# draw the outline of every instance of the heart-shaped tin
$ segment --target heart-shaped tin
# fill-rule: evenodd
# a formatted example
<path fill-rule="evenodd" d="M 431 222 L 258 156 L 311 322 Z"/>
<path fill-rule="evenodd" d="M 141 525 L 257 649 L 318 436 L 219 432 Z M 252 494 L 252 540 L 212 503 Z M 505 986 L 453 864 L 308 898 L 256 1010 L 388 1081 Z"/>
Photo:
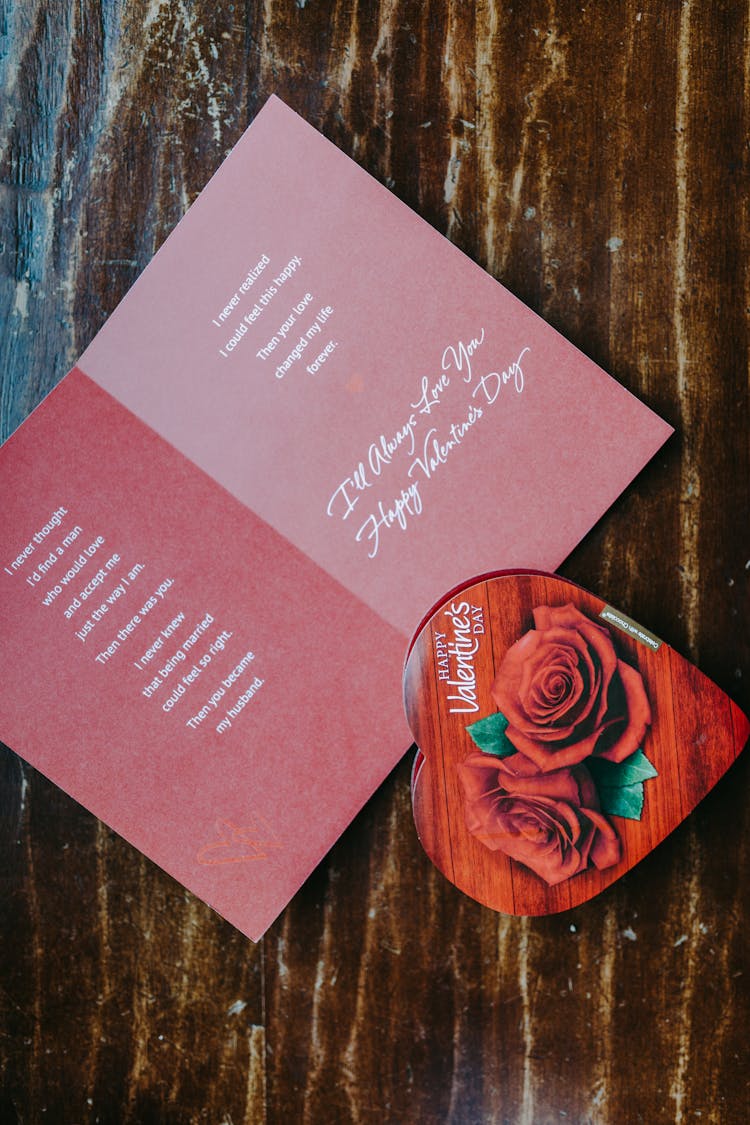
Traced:
<path fill-rule="evenodd" d="M 404 672 L 405 707 L 418 750 L 412 773 L 412 803 L 419 839 L 433 863 L 458 888 L 483 904 L 508 914 L 539 915 L 558 912 L 588 901 L 630 869 L 676 828 L 730 767 L 747 740 L 750 724 L 740 709 L 701 672 L 646 629 L 571 582 L 548 573 L 508 571 L 475 579 L 451 593 L 429 613 L 412 640 Z"/>

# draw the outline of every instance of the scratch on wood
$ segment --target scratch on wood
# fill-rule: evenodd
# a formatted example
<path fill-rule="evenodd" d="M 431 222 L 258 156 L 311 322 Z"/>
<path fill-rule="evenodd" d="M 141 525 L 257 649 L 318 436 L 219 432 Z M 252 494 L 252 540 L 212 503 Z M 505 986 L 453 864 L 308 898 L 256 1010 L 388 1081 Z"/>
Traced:
<path fill-rule="evenodd" d="M 357 59 L 358 39 L 357 12 L 356 6 L 351 19 L 348 41 L 342 48 L 332 43 L 331 58 L 329 65 L 332 84 L 337 87 L 344 102 L 348 102 L 351 95 L 352 80 Z"/>
<path fill-rule="evenodd" d="M 518 1120 L 519 1125 L 535 1125 L 535 1086 L 533 1062 L 534 1034 L 529 976 L 529 919 L 524 917 L 521 923 L 518 947 L 518 979 L 522 1002 L 522 1041 L 523 1051 L 522 1074 L 522 1098 Z"/>
<path fill-rule="evenodd" d="M 259 1025 L 251 1025 L 248 1031 L 249 1062 L 245 1106 L 245 1125 L 261 1125 L 267 1120 L 266 1107 L 267 1103 L 266 1092 L 266 1036 L 264 1027 Z M 257 1111 L 262 1106 L 262 1117 Z"/>
<path fill-rule="evenodd" d="M 612 186 L 609 218 L 610 230 L 614 232 L 606 241 L 606 246 L 609 251 L 607 266 L 609 273 L 609 335 L 608 342 L 609 364 L 617 369 L 620 347 L 625 349 L 628 365 L 632 362 L 632 339 L 629 333 L 623 331 L 623 315 L 630 315 L 632 311 L 630 295 L 631 266 L 627 256 L 617 253 L 624 243 L 618 232 L 623 231 L 628 221 L 623 196 L 626 175 L 625 164 L 628 151 L 632 148 L 632 140 L 629 115 L 622 115 L 617 121 L 610 146 L 615 173 L 611 181 Z M 626 47 L 620 71 L 619 101 L 622 106 L 628 104 L 628 94 L 632 73 L 637 23 L 628 21 Z"/>
<path fill-rule="evenodd" d="M 514 916 L 498 914 L 495 919 L 489 951 L 494 967 L 493 977 L 487 979 L 487 993 L 495 1010 L 499 1015 L 491 1042 L 491 1051 L 519 1056 L 519 1043 L 524 1031 L 522 1017 L 519 1028 L 518 1021 L 506 1017 L 504 1012 L 515 1011 L 519 1002 L 524 1003 L 517 990 L 517 975 L 514 971 L 518 950 L 518 933 L 523 924 L 522 920 Z M 487 1121 L 508 1121 L 511 1106 L 514 1112 L 518 1102 L 517 1071 L 515 1067 L 510 1077 L 513 1084 L 512 1093 L 499 1068 L 494 1068 L 483 1074 Z"/>
<path fill-rule="evenodd" d="M 108 59 L 108 63 L 103 72 L 103 102 L 101 116 L 103 121 L 110 123 L 115 122 L 117 109 L 126 94 L 140 76 L 141 68 L 130 65 L 131 60 L 121 52 L 120 45 L 125 38 L 121 24 L 112 27 L 112 45 Z M 157 0 L 149 6 L 143 28 L 145 36 L 161 10 L 162 4 Z M 106 157 L 94 158 L 94 168 L 99 171 L 98 160 L 105 161 Z"/>
<path fill-rule="evenodd" d="M 172 971 L 176 979 L 178 967 L 180 971 L 178 986 L 174 990 L 174 1018 L 176 1026 L 182 1026 L 191 1005 L 195 1001 L 196 977 L 195 969 L 199 931 L 199 914 L 202 910 L 197 900 L 191 894 L 187 899 L 185 913 L 182 918 L 179 960 Z M 173 1076 L 168 1099 L 171 1105 L 179 1100 L 181 1074 L 177 1070 Z"/>
<path fill-rule="evenodd" d="M 686 1119 L 686 1084 L 690 1070 L 691 1048 L 692 1010 L 698 974 L 698 936 L 700 923 L 701 881 L 699 870 L 699 854 L 695 829 L 691 824 L 688 848 L 690 875 L 686 888 L 679 898 L 679 910 L 680 924 L 687 930 L 688 940 L 683 946 L 686 961 L 682 973 L 682 985 L 679 1008 L 675 1015 L 678 1026 L 677 1051 L 675 1071 L 670 1084 L 669 1096 L 675 1103 L 674 1125 L 681 1125 Z"/>
<path fill-rule="evenodd" d="M 20 834 L 24 819 L 26 807 L 27 796 L 29 789 L 29 785 L 27 773 L 28 767 L 21 759 L 17 759 L 21 778 L 20 785 L 18 818 L 19 838 L 20 843 Z"/>
<path fill-rule="evenodd" d="M 617 922 L 614 908 L 610 904 L 605 913 L 601 936 L 599 941 L 598 992 L 594 1009 L 594 1035 L 599 1047 L 596 1053 L 596 1064 L 593 1072 L 588 1115 L 591 1121 L 608 1120 L 608 1104 L 614 1054 L 613 1016 L 615 1005 L 614 987 L 617 951 Z"/>
<path fill-rule="evenodd" d="M 146 964 L 144 958 L 136 956 L 133 982 L 132 1005 L 132 1042 L 135 1047 L 128 1077 L 128 1089 L 127 1102 L 129 1115 L 135 1107 L 137 1096 L 142 1084 L 147 1086 L 146 1073 L 148 1066 L 148 1049 L 150 1027 L 147 994 Z M 140 940 L 147 941 L 150 936 L 147 902 L 146 858 L 139 856 L 138 894 L 139 898 L 138 913 Z"/>
<path fill-rule="evenodd" d="M 460 38 L 467 16 L 466 6 L 450 3 L 448 9 L 448 19 L 442 67 L 443 87 L 447 88 L 448 110 L 448 120 L 451 124 L 450 151 L 443 186 L 444 201 L 448 208 L 446 234 L 450 239 L 460 224 L 460 208 L 456 199 L 462 164 L 469 149 L 469 144 L 465 138 L 466 129 L 461 123 L 465 120 L 470 120 L 473 128 L 475 113 L 473 92 L 468 92 L 463 75 L 466 69 L 460 44 Z"/>
<path fill-rule="evenodd" d="M 374 925 L 368 924 L 365 928 L 365 943 L 359 959 L 355 1008 L 348 1037 L 341 1055 L 342 1060 L 341 1073 L 341 1087 L 348 1101 L 352 1121 L 357 1119 L 356 1083 L 355 1076 L 357 1075 L 358 1035 L 363 1026 L 363 1021 L 367 1010 L 366 989 L 366 980 L 368 968 L 371 962 L 374 940 Z M 373 883 L 371 881 L 367 902 L 368 918 L 372 913 Z"/>
<path fill-rule="evenodd" d="M 95 840 L 97 896 L 98 950 L 99 993 L 96 1003 L 92 1006 L 91 1031 L 91 1040 L 86 1067 L 88 1094 L 89 1098 L 93 1098 L 95 1092 L 101 1042 L 103 1029 L 102 1018 L 102 1007 L 110 992 L 110 974 L 109 963 L 110 939 L 108 889 L 109 880 L 107 871 L 106 854 L 108 839 L 107 831 L 102 822 L 97 820 Z"/>
<path fill-rule="evenodd" d="M 376 64 L 389 43 L 391 31 L 390 23 L 394 12 L 394 0 L 385 0 L 385 2 L 380 8 L 379 13 L 380 19 L 377 39 L 371 55 L 371 61 Z"/>
<path fill-rule="evenodd" d="M 41 920 L 31 833 L 29 830 L 25 833 L 26 887 L 26 896 L 32 932 L 33 957 L 31 961 L 33 980 L 33 1011 L 34 1019 L 31 1049 L 28 1054 L 29 1068 L 27 1079 L 31 1104 L 38 1104 L 39 1078 L 40 1078 L 38 1060 L 42 1058 L 42 1017 L 43 1009 L 42 978 L 41 974 L 44 957 L 44 952 L 41 936 Z"/>
<path fill-rule="evenodd" d="M 17 91 L 17 82 L 22 54 L 17 45 L 21 39 L 28 37 L 31 21 L 28 4 L 17 4 L 11 10 L 10 18 L 6 17 L 6 21 L 3 28 L 5 41 L 0 52 L 0 82 L 4 95 L 0 100 L 0 120 L 5 130 L 17 109 L 16 95 Z"/>
<path fill-rule="evenodd" d="M 195 64 L 195 70 L 187 77 L 192 80 L 199 79 L 205 89 L 206 105 L 206 112 L 212 123 L 214 140 L 217 144 L 221 142 L 222 134 L 222 109 L 220 105 L 211 73 L 201 51 L 194 11 L 182 2 L 180 9 L 184 28 L 190 42 L 193 57 Z"/>
<path fill-rule="evenodd" d="M 314 1105 L 319 1092 L 320 1077 L 325 1061 L 325 1037 L 321 1027 L 322 1015 L 327 995 L 326 984 L 326 970 L 335 962 L 334 952 L 336 945 L 336 935 L 332 922 L 332 897 L 327 894 L 324 908 L 323 929 L 318 956 L 312 1002 L 312 1009 L 310 1029 L 311 1047 L 311 1060 L 305 1087 L 304 1110 L 304 1120 L 314 1120 Z"/>
<path fill-rule="evenodd" d="M 375 120 L 384 127 L 385 141 L 383 155 L 382 175 L 387 180 L 391 179 L 392 157 L 392 130 L 386 123 L 394 112 L 394 80 L 393 63 L 395 31 L 397 26 L 398 0 L 381 0 L 379 12 L 380 24 L 377 42 L 372 54 L 372 61 L 378 68 L 381 56 L 385 56 L 386 64 L 376 85 L 375 98 Z"/>
<path fill-rule="evenodd" d="M 550 3 L 548 30 L 543 43 L 543 51 L 548 62 L 543 80 L 528 98 L 530 111 L 524 118 L 522 128 L 522 156 L 513 178 L 508 225 L 509 231 L 513 231 L 517 225 L 521 214 L 522 202 L 521 190 L 523 184 L 529 139 L 533 127 L 537 122 L 539 111 L 547 94 L 557 82 L 567 77 L 567 59 L 565 47 L 557 29 L 555 5 Z M 550 162 L 548 145 L 542 143 L 539 147 L 539 196 L 542 221 L 542 274 L 546 294 L 553 295 L 556 284 L 555 272 L 551 264 L 551 246 L 545 246 L 544 217 L 547 212 L 546 201 L 554 171 L 553 163 Z M 512 243 L 508 237 L 505 241 L 502 262 L 502 271 L 506 268 Z"/>
<path fill-rule="evenodd" d="M 463 102 L 463 92 L 454 58 L 455 52 L 454 42 L 457 36 L 457 18 L 454 3 L 448 5 L 448 19 L 445 46 L 442 61 L 442 86 L 447 90 L 448 106 L 448 120 L 453 121 L 466 111 Z M 459 149 L 459 139 L 454 128 L 452 132 L 450 152 L 444 183 L 444 200 L 446 204 L 451 205 L 456 192 L 461 162 L 461 155 Z M 453 212 L 450 210 L 447 230 L 449 237 L 453 226 Z"/>
<path fill-rule="evenodd" d="M 402 802 L 394 801 L 389 811 L 386 835 L 388 843 L 376 853 L 384 857 L 383 865 L 376 870 L 372 852 L 369 866 L 368 893 L 364 906 L 368 920 L 364 930 L 364 942 L 357 968 L 356 998 L 349 1032 L 341 1058 L 339 1085 L 347 1099 L 349 1110 L 349 1120 L 355 1122 L 361 1119 L 361 1090 L 356 1080 L 360 1068 L 358 1064 L 360 1051 L 366 1056 L 370 1047 L 367 1037 L 367 1014 L 372 1002 L 372 994 L 368 987 L 373 975 L 373 968 L 379 949 L 384 943 L 381 930 L 384 925 L 388 929 L 387 946 L 390 953 L 400 954 L 400 946 L 397 912 L 386 899 L 386 888 L 398 888 L 400 879 L 398 842 L 403 831 L 404 815 L 411 802 L 405 790 Z M 326 960 L 334 955 L 335 942 L 326 951 Z"/>
<path fill-rule="evenodd" d="M 143 28 L 144 32 L 148 32 L 151 26 L 160 15 L 163 7 L 170 2 L 168 0 L 150 0 L 149 4 L 143 19 Z"/>
<path fill-rule="evenodd" d="M 28 277 L 23 277 L 16 283 L 14 303 L 12 312 L 23 320 L 26 320 L 28 316 L 28 306 L 30 287 L 30 283 Z"/>
<path fill-rule="evenodd" d="M 688 319 L 684 313 L 689 297 L 688 247 L 689 165 L 688 135 L 690 110 L 690 56 L 692 0 L 685 0 L 681 9 L 677 55 L 677 89 L 675 119 L 675 173 L 677 205 L 674 269 L 675 273 L 673 313 L 677 371 L 677 388 L 681 406 L 684 438 L 680 485 L 681 495 L 680 511 L 682 607 L 689 655 L 695 660 L 698 655 L 699 589 L 700 575 L 699 552 L 699 525 L 700 479 L 697 469 L 692 436 L 696 423 L 692 402 L 689 372 Z"/>
<path fill-rule="evenodd" d="M 462 1091 L 460 1081 L 462 1051 L 465 1050 L 464 1039 L 464 1023 L 465 1005 L 460 1002 L 459 988 L 455 987 L 456 997 L 454 1003 L 452 1026 L 451 1045 L 450 1094 L 446 1117 L 449 1122 L 460 1121 L 462 1117 L 461 1095 Z M 461 978 L 462 958 L 461 944 L 457 943 L 453 948 L 451 962 L 457 985 Z M 465 913 L 465 899 L 459 902 L 455 923 L 456 932 L 460 934 Z"/>
<path fill-rule="evenodd" d="M 260 49 L 259 53 L 257 83 L 263 89 L 273 89 L 276 81 L 276 75 L 277 57 L 272 32 L 273 18 L 274 14 L 273 7 L 273 0 L 263 0 L 263 13 L 261 21 Z"/>
<path fill-rule="evenodd" d="M 494 165 L 496 147 L 495 124 L 496 115 L 492 108 L 490 99 L 482 96 L 484 91 L 493 89 L 497 81 L 493 63 L 493 48 L 499 33 L 497 7 L 494 3 L 480 6 L 476 13 L 475 50 L 476 90 L 477 109 L 476 114 L 477 176 L 479 197 L 483 211 L 483 221 L 484 261 L 488 270 L 493 273 L 497 271 L 496 251 L 497 234 L 496 213 L 497 178 Z"/>

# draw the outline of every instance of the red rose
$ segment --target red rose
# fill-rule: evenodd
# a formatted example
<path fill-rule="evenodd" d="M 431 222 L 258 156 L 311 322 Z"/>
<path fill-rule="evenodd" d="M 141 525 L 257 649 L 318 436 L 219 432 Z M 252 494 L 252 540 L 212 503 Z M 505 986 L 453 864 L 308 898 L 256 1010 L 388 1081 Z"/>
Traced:
<path fill-rule="evenodd" d="M 477 751 L 469 755 L 458 767 L 466 799 L 466 821 L 469 831 L 489 849 L 502 852 L 526 866 L 552 886 L 582 872 L 592 863 L 600 870 L 619 862 L 621 853 L 619 837 L 600 810 L 594 784 L 586 767 L 581 765 L 540 774 L 532 762 L 519 752 L 504 759 Z"/>
<path fill-rule="evenodd" d="M 514 746 L 545 772 L 578 763 L 593 754 L 619 763 L 638 749 L 652 716 L 640 672 L 618 658 L 609 632 L 570 604 L 562 607 L 539 606 L 533 610 L 535 626 L 507 651 L 490 692 L 509 724 L 505 733 Z"/>

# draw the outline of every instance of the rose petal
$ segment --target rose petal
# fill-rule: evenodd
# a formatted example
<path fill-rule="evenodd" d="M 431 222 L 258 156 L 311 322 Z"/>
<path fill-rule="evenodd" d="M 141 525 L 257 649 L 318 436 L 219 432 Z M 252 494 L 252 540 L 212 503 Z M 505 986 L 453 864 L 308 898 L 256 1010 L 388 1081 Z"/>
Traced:
<path fill-rule="evenodd" d="M 597 669 L 599 692 L 597 699 L 599 706 L 594 718 L 595 723 L 601 723 L 607 710 L 607 702 L 609 686 L 617 668 L 617 657 L 612 640 L 608 632 L 592 622 L 584 619 L 585 625 L 581 627 L 580 632 L 586 640 L 593 654 L 592 661 Z"/>
<path fill-rule="evenodd" d="M 498 823 L 492 845 L 495 851 L 499 848 L 512 858 L 530 868 L 552 886 L 576 874 L 581 868 L 581 858 L 574 845 L 580 834 L 580 823 L 574 810 L 564 802 L 557 802 L 540 799 L 521 804 L 516 800 L 504 802 L 498 818 Z M 518 820 L 526 821 L 530 817 L 541 832 L 537 838 L 531 839 L 528 833 L 518 833 Z"/>
<path fill-rule="evenodd" d="M 571 604 L 559 607 L 539 606 L 534 611 L 535 630 L 531 630 L 507 651 L 491 688 L 492 696 L 509 722 L 507 736 L 516 748 L 530 758 L 544 772 L 574 765 L 595 751 L 600 738 L 610 728 L 611 736 L 599 750 L 605 756 L 624 755 L 631 737 L 629 716 L 624 730 L 615 729 L 626 719 L 631 703 L 617 674 L 619 662 L 608 630 L 587 617 Z M 622 715 L 613 710 L 614 688 L 623 689 Z M 634 688 L 634 703 L 648 702 Z"/>
<path fill-rule="evenodd" d="M 579 632 L 586 640 L 598 657 L 602 674 L 602 700 L 606 700 L 609 684 L 617 666 L 617 658 L 611 636 L 606 627 L 591 620 L 573 605 L 569 603 L 559 607 L 540 606 L 533 611 L 536 628 L 547 630 L 557 627 Z M 598 716 L 597 722 L 604 718 L 603 709 Z"/>
<path fill-rule="evenodd" d="M 597 756 L 620 763 L 640 748 L 647 728 L 652 722 L 651 710 L 641 675 L 636 669 L 623 661 L 618 661 L 619 679 L 625 695 L 625 726 L 613 744 L 598 752 Z"/>
<path fill-rule="evenodd" d="M 541 774 L 537 766 L 522 754 L 516 754 L 498 761 L 498 783 L 509 793 L 543 797 L 578 802 L 580 798 L 580 790 L 578 782 L 570 769 L 563 769 Z"/>
<path fill-rule="evenodd" d="M 574 713 L 581 710 L 577 706 L 584 692 L 584 678 L 577 664 L 568 655 L 568 659 L 560 659 L 555 664 L 551 662 L 540 670 L 531 684 L 526 703 L 526 711 L 541 721 L 551 724 L 568 716 L 569 721 Z"/>
<path fill-rule="evenodd" d="M 537 629 L 542 631 L 557 627 L 581 631 L 590 626 L 601 634 L 607 640 L 611 642 L 610 635 L 606 627 L 593 621 L 570 602 L 561 606 L 537 606 L 533 611 L 534 622 Z"/>
<path fill-rule="evenodd" d="M 539 635 L 540 641 L 524 655 L 516 652 L 516 644 L 509 650 L 490 689 L 501 711 L 519 728 L 543 741 L 562 741 L 571 738 L 585 719 L 594 714 L 596 722 L 606 711 L 606 694 L 611 677 L 609 659 L 603 666 L 601 657 L 580 633 L 562 628 L 554 627 Z M 587 684 L 587 689 L 581 696 L 578 706 L 573 706 L 569 714 L 559 718 L 555 726 L 548 726 L 529 707 L 529 693 L 534 680 L 546 666 L 559 661 L 561 653 L 566 653 L 568 660 L 572 660 Z M 515 674 L 513 663 L 523 656 L 524 665 L 513 678 L 515 696 L 503 689 L 503 681 L 509 667 Z M 616 666 L 616 658 L 612 649 L 612 672 Z M 511 714 L 505 710 L 505 706 L 511 707 Z M 599 627 L 593 626 L 595 634 Z"/>
<path fill-rule="evenodd" d="M 601 729 L 596 729 L 588 736 L 580 741 L 567 745 L 558 746 L 526 736 L 516 728 L 509 725 L 506 729 L 505 735 L 519 751 L 533 761 L 540 771 L 547 772 L 575 765 L 585 760 L 593 751 L 602 732 Z"/>
<path fill-rule="evenodd" d="M 518 694 L 521 701 L 525 701 L 536 679 L 546 668 L 566 666 L 570 669 L 576 668 L 585 652 L 585 648 L 580 640 L 577 647 L 575 636 L 562 630 L 534 634 L 540 639 L 536 649 L 525 658 L 521 676 L 518 686 Z"/>
<path fill-rule="evenodd" d="M 584 676 L 588 685 L 593 688 L 597 673 L 596 666 L 592 660 L 590 649 L 584 637 L 573 631 L 560 628 L 554 628 L 541 633 L 533 633 L 539 638 L 538 643 L 524 658 L 524 664 L 518 684 L 517 691 L 520 702 L 524 704 L 535 680 L 545 668 L 565 665 L 571 669 L 578 669 L 579 673 Z"/>
<path fill-rule="evenodd" d="M 558 769 L 549 769 L 549 760 L 554 757 L 545 746 L 545 761 L 541 769 L 531 757 L 519 752 L 503 759 L 477 751 L 472 752 L 458 767 L 459 778 L 466 796 L 465 817 L 468 830 L 489 850 L 500 851 L 532 871 L 550 885 L 556 885 L 586 869 L 591 861 L 602 870 L 620 859 L 620 841 L 613 827 L 600 811 L 595 786 L 587 768 L 580 764 Z M 558 753 L 569 752 L 579 747 L 568 747 Z"/>
<path fill-rule="evenodd" d="M 583 871 L 588 867 L 590 854 L 595 834 L 595 830 L 585 815 L 585 811 L 579 810 L 579 833 L 576 841 L 575 848 L 578 867 L 578 871 Z"/>
<path fill-rule="evenodd" d="M 571 769 L 571 773 L 575 780 L 579 788 L 579 805 L 584 808 L 599 811 L 600 807 L 598 795 L 595 784 L 589 770 L 585 764 L 579 764 Z"/>
<path fill-rule="evenodd" d="M 590 853 L 590 859 L 599 870 L 603 870 L 619 862 L 621 855 L 621 841 L 615 830 L 603 814 L 589 809 L 584 811 L 596 830 Z"/>
<path fill-rule="evenodd" d="M 459 778 L 463 787 L 467 802 L 473 802 L 498 789 L 498 762 L 502 760 L 479 752 L 470 755 L 458 765 Z"/>
<path fill-rule="evenodd" d="M 506 652 L 497 675 L 490 688 L 491 693 L 498 707 L 507 718 L 521 722 L 525 721 L 525 716 L 520 705 L 519 691 L 526 663 L 532 658 L 539 646 L 541 638 L 540 634 L 531 630 L 511 646 Z"/>
<path fill-rule="evenodd" d="M 539 777 L 539 771 L 537 766 L 529 759 L 519 752 L 501 759 L 495 758 L 495 761 L 498 766 L 502 764 L 504 773 L 511 774 L 517 778 Z M 471 754 L 464 760 L 468 761 L 475 757 L 475 754 Z"/>

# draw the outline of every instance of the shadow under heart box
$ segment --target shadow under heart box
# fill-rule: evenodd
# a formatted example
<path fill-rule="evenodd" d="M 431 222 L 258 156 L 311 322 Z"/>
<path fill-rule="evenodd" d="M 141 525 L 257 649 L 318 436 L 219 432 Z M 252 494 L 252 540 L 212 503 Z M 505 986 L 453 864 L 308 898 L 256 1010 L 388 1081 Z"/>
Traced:
<path fill-rule="evenodd" d="M 589 900 L 623 875 L 678 826 L 732 764 L 747 740 L 750 722 L 729 697 L 684 658 L 642 626 L 568 580 L 546 573 L 507 571 L 475 579 L 449 593 L 424 620 L 411 642 L 403 676 L 407 717 L 418 748 L 412 772 L 411 792 L 414 817 L 421 844 L 436 867 L 464 893 L 495 910 L 516 915 L 542 915 L 562 911 Z"/>

